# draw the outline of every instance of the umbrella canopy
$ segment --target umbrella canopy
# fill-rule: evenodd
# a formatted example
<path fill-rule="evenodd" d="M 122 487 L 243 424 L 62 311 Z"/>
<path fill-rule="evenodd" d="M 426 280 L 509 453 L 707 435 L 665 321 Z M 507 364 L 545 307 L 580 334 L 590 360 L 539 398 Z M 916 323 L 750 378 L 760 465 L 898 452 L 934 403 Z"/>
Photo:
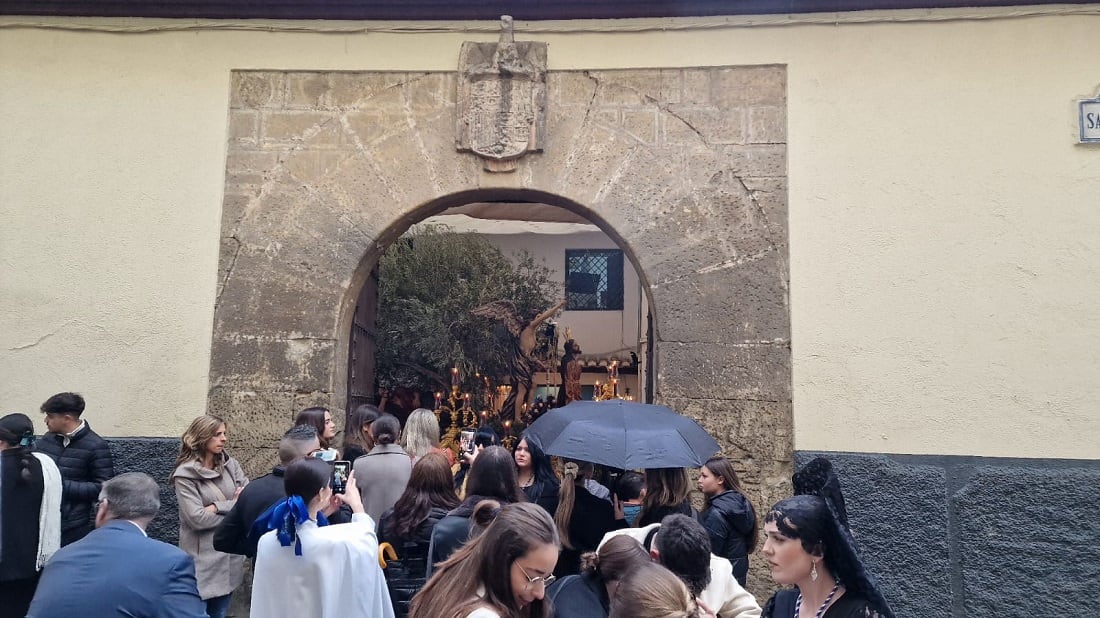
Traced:
<path fill-rule="evenodd" d="M 534 422 L 527 430 L 527 435 L 538 441 L 547 454 L 596 463 L 623 469 L 698 467 L 720 450 L 718 443 L 695 421 L 663 406 L 620 400 L 604 401 L 577 401 L 550 411 Z"/>

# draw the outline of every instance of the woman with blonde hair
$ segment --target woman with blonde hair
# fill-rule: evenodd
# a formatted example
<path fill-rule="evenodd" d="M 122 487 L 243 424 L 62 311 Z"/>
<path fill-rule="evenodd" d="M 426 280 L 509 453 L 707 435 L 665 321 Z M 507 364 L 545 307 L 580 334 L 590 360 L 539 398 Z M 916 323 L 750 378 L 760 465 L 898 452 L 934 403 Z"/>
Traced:
<path fill-rule="evenodd" d="M 563 465 L 563 475 L 559 491 L 559 497 L 554 519 L 563 548 L 554 574 L 559 577 L 580 573 L 580 558 L 583 552 L 594 551 L 607 532 L 627 527 L 625 516 L 616 496 L 612 502 L 593 496 L 584 485 L 586 472 L 591 470 L 593 463 L 568 461 Z"/>
<path fill-rule="evenodd" d="M 645 484 L 646 492 L 642 508 L 635 521 L 635 527 L 641 527 L 660 522 L 669 514 L 681 514 L 690 516 L 693 514 L 689 499 L 690 487 L 686 469 L 682 468 L 645 469 Z"/>
<path fill-rule="evenodd" d="M 248 480 L 238 462 L 226 453 L 226 423 L 218 417 L 205 415 L 194 419 L 182 436 L 179 455 L 171 476 L 177 498 L 180 521 L 179 546 L 193 558 L 199 592 L 211 618 L 223 618 L 228 607 L 231 594 L 243 581 L 244 556 L 232 555 L 213 550 L 213 538 L 215 529 L 233 507 L 240 492 Z"/>
<path fill-rule="evenodd" d="M 455 455 L 452 450 L 439 448 L 440 436 L 439 420 L 432 411 L 425 408 L 418 408 L 411 413 L 406 421 L 402 434 L 404 450 L 412 458 L 414 463 L 428 453 L 435 452 L 447 457 L 448 465 L 455 465 Z"/>
<path fill-rule="evenodd" d="M 465 544 L 449 558 L 437 566 L 435 573 L 413 600 L 410 609 L 410 618 L 550 618 L 549 603 L 544 599 L 546 586 L 555 581 L 552 572 L 558 557 L 558 538 L 554 524 L 544 509 L 532 503 L 501 504 L 493 500 L 484 500 L 475 507 L 473 517 L 475 525 L 485 529 L 480 535 Z"/>
<path fill-rule="evenodd" d="M 610 618 L 704 618 L 714 616 L 695 599 L 686 586 L 678 577 L 666 568 L 656 563 L 651 562 L 635 569 L 627 575 L 619 585 L 611 604 Z"/>

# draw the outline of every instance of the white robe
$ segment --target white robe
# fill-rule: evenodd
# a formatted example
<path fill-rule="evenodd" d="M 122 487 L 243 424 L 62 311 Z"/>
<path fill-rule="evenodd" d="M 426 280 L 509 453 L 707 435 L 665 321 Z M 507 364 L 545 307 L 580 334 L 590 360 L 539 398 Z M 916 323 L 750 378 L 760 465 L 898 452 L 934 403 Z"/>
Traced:
<path fill-rule="evenodd" d="M 351 523 L 318 527 L 314 521 L 304 522 L 297 530 L 303 555 L 295 556 L 294 545 L 283 547 L 272 529 L 258 541 L 250 616 L 254 618 L 393 618 L 394 614 L 384 577 L 378 562 L 378 542 L 375 532 L 375 523 L 367 514 L 354 514 Z"/>

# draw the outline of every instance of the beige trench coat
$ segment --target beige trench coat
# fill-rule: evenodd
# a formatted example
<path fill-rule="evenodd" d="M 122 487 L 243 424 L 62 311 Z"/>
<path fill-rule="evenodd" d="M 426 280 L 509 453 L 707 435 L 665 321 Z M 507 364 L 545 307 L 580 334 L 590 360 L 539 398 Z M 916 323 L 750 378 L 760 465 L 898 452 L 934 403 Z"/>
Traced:
<path fill-rule="evenodd" d="M 207 469 L 197 461 L 179 465 L 171 476 L 177 497 L 180 520 L 179 546 L 194 559 L 199 594 L 204 600 L 232 593 L 243 581 L 244 556 L 228 554 L 213 549 L 213 536 L 215 529 L 235 504 L 234 496 L 238 488 L 247 484 L 248 480 L 238 462 L 227 455 L 220 469 Z M 217 513 L 211 513 L 204 508 L 208 505 L 216 505 Z"/>

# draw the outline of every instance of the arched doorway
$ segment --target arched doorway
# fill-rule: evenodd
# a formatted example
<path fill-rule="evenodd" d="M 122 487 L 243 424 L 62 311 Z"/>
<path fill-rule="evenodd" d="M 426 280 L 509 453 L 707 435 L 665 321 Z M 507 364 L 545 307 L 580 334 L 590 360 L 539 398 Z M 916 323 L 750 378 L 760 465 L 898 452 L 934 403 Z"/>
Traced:
<path fill-rule="evenodd" d="M 637 257 L 586 217 L 586 209 L 556 196 L 538 195 L 539 201 L 525 201 L 501 200 L 500 191 L 483 191 L 482 200 L 450 208 L 421 220 L 424 225 L 443 226 L 459 234 L 475 234 L 487 240 L 488 244 L 514 259 L 522 252 L 547 269 L 567 303 L 553 323 L 554 347 L 539 354 L 543 368 L 535 374 L 534 387 L 524 404 L 535 405 L 558 394 L 560 379 L 556 360 L 566 339 L 573 338 L 580 344 L 581 394 L 587 400 L 608 389 L 619 397 L 650 402 L 653 397 L 652 329 L 655 323 L 648 288 L 636 269 Z M 361 404 L 378 402 L 375 373 L 377 336 L 375 325 L 379 310 L 379 268 L 375 260 L 358 295 L 350 329 L 347 368 L 347 407 L 349 411 Z M 447 384 L 439 383 L 430 391 L 446 390 Z M 420 393 L 420 400 L 427 406 L 426 393 Z M 432 212 L 433 204 L 425 205 L 425 212 Z"/>

